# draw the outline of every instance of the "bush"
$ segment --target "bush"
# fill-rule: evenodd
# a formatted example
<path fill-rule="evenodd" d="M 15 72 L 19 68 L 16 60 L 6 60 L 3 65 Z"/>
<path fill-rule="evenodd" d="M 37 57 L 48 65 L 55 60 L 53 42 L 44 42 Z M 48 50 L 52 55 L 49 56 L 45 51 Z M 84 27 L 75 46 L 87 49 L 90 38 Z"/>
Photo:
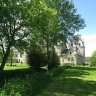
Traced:
<path fill-rule="evenodd" d="M 57 55 L 55 51 L 54 49 L 54 51 L 50 51 L 49 56 L 48 69 L 53 69 L 53 68 L 58 66 L 59 65 L 60 65 L 59 57 Z"/>
<path fill-rule="evenodd" d="M 90 66 L 95 67 L 96 65 L 96 51 L 94 51 L 91 58 L 89 59 L 90 65 Z"/>
<path fill-rule="evenodd" d="M 95 67 L 96 65 L 96 57 L 91 57 L 90 60 L 90 65 L 91 67 Z"/>
<path fill-rule="evenodd" d="M 36 51 L 32 50 L 28 52 L 27 53 L 27 63 L 28 63 L 30 67 L 37 69 L 46 65 L 47 61 L 46 63 L 46 55 L 43 53 L 39 51 L 35 50 Z"/>

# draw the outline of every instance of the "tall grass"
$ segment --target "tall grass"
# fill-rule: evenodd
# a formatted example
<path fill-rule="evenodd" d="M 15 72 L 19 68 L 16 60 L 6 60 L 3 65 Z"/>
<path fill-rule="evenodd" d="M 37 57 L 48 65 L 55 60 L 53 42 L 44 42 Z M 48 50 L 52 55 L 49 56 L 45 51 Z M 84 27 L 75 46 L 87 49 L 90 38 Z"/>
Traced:
<path fill-rule="evenodd" d="M 0 89 L 0 96 L 36 96 L 36 94 L 38 94 L 43 90 L 40 90 L 47 86 L 48 83 L 51 79 L 49 74 L 47 72 L 45 75 L 45 72 L 35 72 L 34 70 L 33 74 L 30 70 L 31 73 L 29 75 L 29 73 L 25 75 L 20 77 L 21 76 L 12 78 L 5 82 L 4 87 Z"/>

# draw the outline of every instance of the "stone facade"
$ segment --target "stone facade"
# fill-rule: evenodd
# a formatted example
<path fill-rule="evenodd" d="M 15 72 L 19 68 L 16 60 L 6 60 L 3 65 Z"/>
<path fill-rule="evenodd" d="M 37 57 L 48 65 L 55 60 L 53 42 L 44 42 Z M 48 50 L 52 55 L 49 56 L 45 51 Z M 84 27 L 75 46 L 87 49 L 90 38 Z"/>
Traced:
<path fill-rule="evenodd" d="M 60 61 L 61 65 L 68 64 L 70 65 L 71 64 L 75 65 L 80 64 L 86 63 L 85 62 L 85 48 L 84 44 L 81 43 L 80 45 L 80 43 L 76 45 L 74 43 L 73 46 L 68 45 L 66 45 L 71 47 L 67 47 L 60 45 L 55 46 L 55 50 L 60 59 Z"/>
<path fill-rule="evenodd" d="M 26 52 L 21 53 L 23 52 L 19 53 L 21 52 L 17 52 L 15 58 L 15 60 L 19 63 L 24 64 L 22 63 L 26 63 Z"/>

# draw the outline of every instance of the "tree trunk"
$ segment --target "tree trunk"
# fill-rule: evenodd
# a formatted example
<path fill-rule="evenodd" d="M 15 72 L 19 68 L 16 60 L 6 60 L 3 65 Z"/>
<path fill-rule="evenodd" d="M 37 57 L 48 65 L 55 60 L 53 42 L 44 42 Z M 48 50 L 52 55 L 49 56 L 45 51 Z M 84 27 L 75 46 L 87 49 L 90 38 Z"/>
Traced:
<path fill-rule="evenodd" d="M 1 66 L 0 67 L 0 71 L 3 71 L 4 68 L 7 60 L 10 53 L 10 47 L 9 45 L 4 56 L 2 60 Z"/>
<path fill-rule="evenodd" d="M 11 62 L 10 66 L 12 66 L 13 59 L 11 55 Z"/>
<path fill-rule="evenodd" d="M 49 47 L 47 42 L 47 60 L 49 60 Z"/>
<path fill-rule="evenodd" d="M 54 48 L 54 44 L 51 44 L 50 48 L 51 48 L 49 60 L 50 58 L 50 61 L 48 66 L 48 70 L 52 69 L 54 67 L 53 62 L 54 64 L 54 55 L 55 49 Z"/>
<path fill-rule="evenodd" d="M 49 62 L 50 64 L 49 56 L 50 52 L 49 54 L 49 44 L 48 39 L 46 43 L 47 43 L 47 47 L 46 45 L 47 49 L 47 60 L 48 66 L 48 70 L 51 69 L 49 68 L 50 66 Z"/>

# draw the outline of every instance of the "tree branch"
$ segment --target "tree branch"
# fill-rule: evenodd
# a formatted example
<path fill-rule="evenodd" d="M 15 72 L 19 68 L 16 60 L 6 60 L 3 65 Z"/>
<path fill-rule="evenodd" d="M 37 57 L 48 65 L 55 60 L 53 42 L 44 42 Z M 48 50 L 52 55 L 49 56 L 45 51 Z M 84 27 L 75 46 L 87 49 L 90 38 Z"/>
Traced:
<path fill-rule="evenodd" d="M 3 57 L 3 55 L 1 51 L 0 52 L 2 59 Z"/>
<path fill-rule="evenodd" d="M 24 34 L 21 38 L 20 38 L 14 41 L 18 41 L 21 40 L 29 35 L 29 33 Z"/>
<path fill-rule="evenodd" d="M 2 44 L 0 45 L 2 48 L 2 52 L 3 50 L 2 56 L 5 54 L 3 42 L 2 38 L 0 38 Z"/>

